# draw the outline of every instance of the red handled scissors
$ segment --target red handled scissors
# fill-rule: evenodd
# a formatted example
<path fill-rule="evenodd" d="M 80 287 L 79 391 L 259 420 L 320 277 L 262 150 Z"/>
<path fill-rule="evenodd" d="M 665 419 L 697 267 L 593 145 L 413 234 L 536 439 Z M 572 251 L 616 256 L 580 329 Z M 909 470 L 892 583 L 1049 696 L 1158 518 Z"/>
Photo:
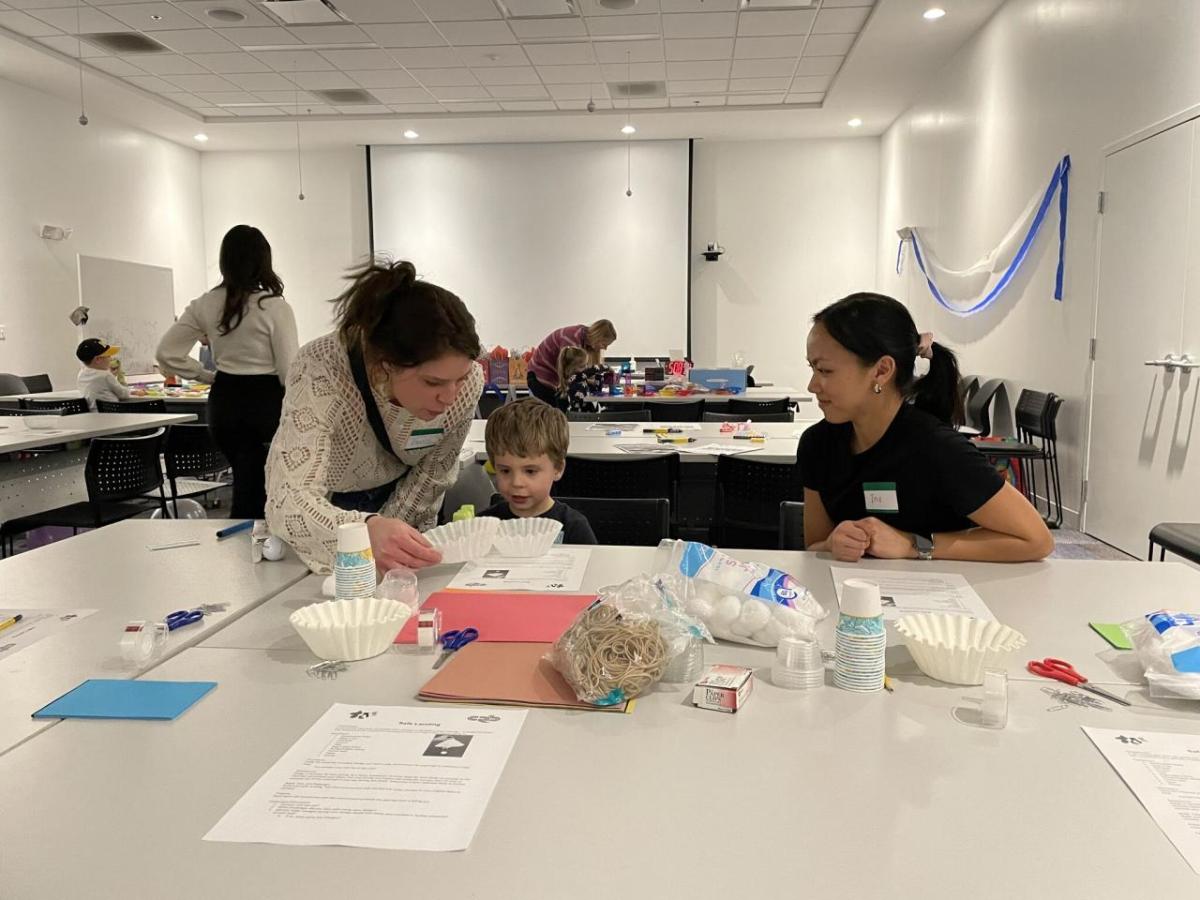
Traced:
<path fill-rule="evenodd" d="M 1093 693 L 1111 701 L 1126 706 L 1132 706 L 1129 702 L 1092 685 L 1088 683 L 1088 679 L 1080 674 L 1069 662 L 1054 658 L 1046 658 L 1040 661 L 1030 661 L 1027 665 L 1028 671 L 1039 676 L 1060 681 Z"/>

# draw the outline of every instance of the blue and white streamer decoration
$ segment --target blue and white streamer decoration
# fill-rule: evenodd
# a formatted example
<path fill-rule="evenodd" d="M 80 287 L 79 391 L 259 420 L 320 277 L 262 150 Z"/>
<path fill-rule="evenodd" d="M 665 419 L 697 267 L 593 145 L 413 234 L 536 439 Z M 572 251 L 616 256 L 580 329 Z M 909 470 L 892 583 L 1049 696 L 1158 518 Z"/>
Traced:
<path fill-rule="evenodd" d="M 966 269 L 954 270 L 942 265 L 920 235 L 916 226 L 900 228 L 896 268 L 897 274 L 901 274 L 904 245 L 911 243 L 914 258 L 933 296 L 940 305 L 955 315 L 966 316 L 979 312 L 995 301 L 1012 281 L 1024 263 L 1044 223 L 1056 192 L 1059 200 L 1058 259 L 1054 293 L 1054 298 L 1061 302 L 1064 276 L 1064 249 L 1067 225 L 1068 179 L 1071 162 L 1068 154 L 1058 163 L 1045 191 L 1035 195 L 999 245 L 976 263 Z"/>

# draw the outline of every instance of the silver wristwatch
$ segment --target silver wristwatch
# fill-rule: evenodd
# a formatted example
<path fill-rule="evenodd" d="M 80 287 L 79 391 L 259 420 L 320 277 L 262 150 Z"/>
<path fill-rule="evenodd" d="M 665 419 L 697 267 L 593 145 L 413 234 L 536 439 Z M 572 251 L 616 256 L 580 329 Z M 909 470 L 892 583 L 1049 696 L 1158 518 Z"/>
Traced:
<path fill-rule="evenodd" d="M 928 561 L 933 559 L 934 545 L 930 537 L 917 534 L 913 534 L 913 542 L 919 560 Z"/>

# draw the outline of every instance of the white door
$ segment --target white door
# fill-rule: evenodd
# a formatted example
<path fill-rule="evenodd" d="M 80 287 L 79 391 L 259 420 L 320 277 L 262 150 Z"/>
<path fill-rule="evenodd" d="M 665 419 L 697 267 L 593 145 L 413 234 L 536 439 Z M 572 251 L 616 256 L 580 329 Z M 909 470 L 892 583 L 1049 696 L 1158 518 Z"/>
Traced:
<path fill-rule="evenodd" d="M 1185 368 L 1144 364 L 1177 360 L 1186 353 L 1200 360 L 1200 148 L 1197 144 L 1197 123 L 1194 119 L 1109 156 L 1105 164 L 1097 330 L 1088 475 L 1086 531 L 1134 555 L 1145 557 L 1149 528 L 1161 521 L 1200 521 L 1200 436 L 1195 450 L 1188 453 L 1197 411 L 1197 385 L 1200 375 Z"/>

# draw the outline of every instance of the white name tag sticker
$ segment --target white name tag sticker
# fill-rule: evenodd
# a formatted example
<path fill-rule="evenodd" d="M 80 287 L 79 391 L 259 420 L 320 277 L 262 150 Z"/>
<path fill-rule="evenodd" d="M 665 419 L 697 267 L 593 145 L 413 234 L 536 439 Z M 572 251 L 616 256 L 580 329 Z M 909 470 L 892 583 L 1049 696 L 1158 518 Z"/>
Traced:
<path fill-rule="evenodd" d="M 865 507 L 868 512 L 881 513 L 899 513 L 897 487 L 894 482 L 863 483 Z"/>
<path fill-rule="evenodd" d="M 405 451 L 410 451 L 426 449 L 433 447 L 440 443 L 445 433 L 443 428 L 431 428 L 413 430 L 404 448 Z"/>

